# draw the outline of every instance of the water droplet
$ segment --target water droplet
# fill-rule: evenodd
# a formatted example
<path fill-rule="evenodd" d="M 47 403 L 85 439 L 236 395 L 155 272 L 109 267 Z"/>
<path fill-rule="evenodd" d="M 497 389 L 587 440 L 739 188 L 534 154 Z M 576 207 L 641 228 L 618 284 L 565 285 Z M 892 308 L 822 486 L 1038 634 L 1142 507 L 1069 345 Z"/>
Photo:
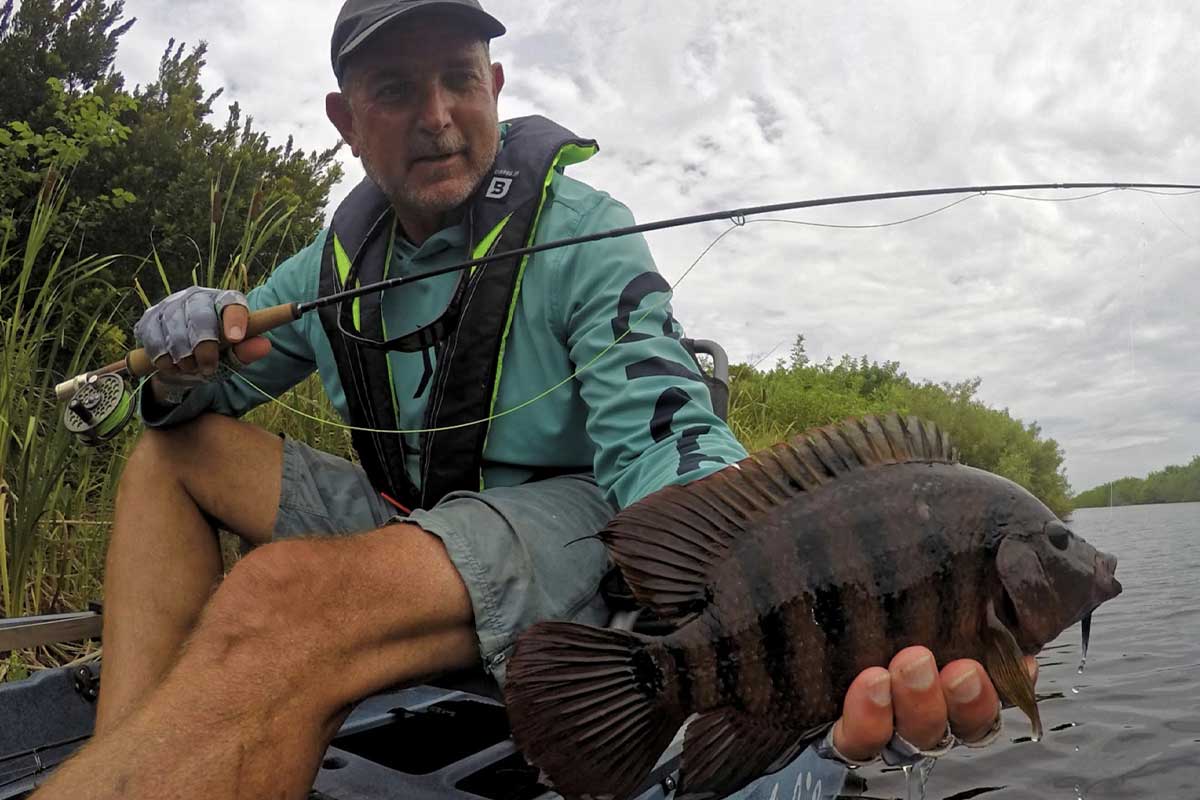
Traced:
<path fill-rule="evenodd" d="M 1074 752 L 1078 753 L 1080 749 L 1078 745 L 1074 746 Z"/>
<path fill-rule="evenodd" d="M 936 758 L 927 758 L 913 766 L 906 766 L 902 768 L 905 775 L 907 800 L 926 800 L 926 788 L 929 777 L 936 763 Z"/>

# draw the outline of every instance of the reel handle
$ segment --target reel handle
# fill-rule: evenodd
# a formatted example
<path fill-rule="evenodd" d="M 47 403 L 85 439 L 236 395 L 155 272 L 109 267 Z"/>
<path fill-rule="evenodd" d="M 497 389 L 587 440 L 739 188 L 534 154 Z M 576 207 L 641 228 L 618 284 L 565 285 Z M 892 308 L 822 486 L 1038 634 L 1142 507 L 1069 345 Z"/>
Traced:
<path fill-rule="evenodd" d="M 69 400 L 90 377 L 123 372 L 135 378 L 145 377 L 154 371 L 153 363 L 144 349 L 139 348 L 128 353 L 124 359 L 112 363 L 93 371 L 81 374 L 59 384 L 55 388 L 56 397 L 61 401 Z M 286 303 L 251 312 L 249 316 L 246 335 L 247 339 L 260 335 L 294 321 L 300 318 L 299 305 L 295 303 Z M 222 342 L 222 350 L 226 349 L 227 344 Z"/>

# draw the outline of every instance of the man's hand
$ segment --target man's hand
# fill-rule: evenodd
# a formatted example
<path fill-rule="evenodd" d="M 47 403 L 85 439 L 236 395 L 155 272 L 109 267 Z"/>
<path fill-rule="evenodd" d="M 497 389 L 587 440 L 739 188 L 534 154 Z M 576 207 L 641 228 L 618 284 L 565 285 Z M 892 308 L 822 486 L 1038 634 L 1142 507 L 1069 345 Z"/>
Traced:
<path fill-rule="evenodd" d="M 135 338 L 146 350 L 158 371 L 151 385 L 157 399 L 175 402 L 184 391 L 213 377 L 219 368 L 221 344 L 231 344 L 234 358 L 244 364 L 260 359 L 270 351 L 270 342 L 263 337 L 245 338 L 249 315 L 246 299 L 239 291 L 191 287 L 171 295 L 145 312 L 134 328 Z"/>
<path fill-rule="evenodd" d="M 924 647 L 909 647 L 897 654 L 886 669 L 875 667 L 862 671 L 851 685 L 845 697 L 842 717 L 834 724 L 833 744 L 841 754 L 856 761 L 869 761 L 877 757 L 895 733 L 920 749 L 933 749 L 944 736 L 948 721 L 953 735 L 968 743 L 982 739 L 993 728 L 1000 711 L 1000 703 L 995 689 L 982 666 L 974 660 L 958 660 L 946 665 L 939 673 L 932 653 Z M 1035 659 L 1026 656 L 1026 667 L 1036 682 L 1037 668 Z"/>

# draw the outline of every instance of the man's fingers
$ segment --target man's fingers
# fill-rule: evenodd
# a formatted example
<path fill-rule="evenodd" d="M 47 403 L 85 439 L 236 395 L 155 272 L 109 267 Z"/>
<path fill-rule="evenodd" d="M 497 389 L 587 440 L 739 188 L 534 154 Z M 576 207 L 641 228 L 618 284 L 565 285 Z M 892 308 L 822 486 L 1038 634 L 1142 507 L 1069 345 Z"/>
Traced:
<path fill-rule="evenodd" d="M 241 342 L 245 337 L 249 315 L 247 307 L 239 304 L 232 304 L 224 308 L 222 312 L 222 320 L 224 341 L 231 343 Z"/>
<path fill-rule="evenodd" d="M 891 696 L 891 677 L 888 671 L 877 666 L 861 672 L 848 689 L 844 700 L 843 715 L 835 724 L 833 731 L 833 743 L 839 752 L 848 758 L 857 761 L 868 761 L 876 757 L 893 735 L 893 712 Z"/>
<path fill-rule="evenodd" d="M 267 355 L 271 349 L 271 344 L 269 340 L 264 337 L 260 336 L 252 338 L 234 346 L 233 351 L 238 360 L 245 364 L 251 363 Z"/>
<path fill-rule="evenodd" d="M 200 372 L 206 375 L 210 375 L 214 373 L 218 366 L 220 355 L 218 343 L 213 341 L 206 341 L 198 344 L 194 351 L 194 358 L 196 365 Z"/>
<path fill-rule="evenodd" d="M 903 650 L 894 657 L 889 666 L 891 677 L 896 732 L 907 741 L 920 749 L 933 749 L 945 735 L 947 719 L 946 701 L 939 681 L 936 662 L 931 652 L 923 647 L 910 647 Z"/>
<path fill-rule="evenodd" d="M 964 659 L 950 663 L 941 671 L 941 683 L 945 696 L 952 732 L 963 741 L 972 742 L 982 739 L 992 728 L 1000 711 L 999 698 L 993 685 L 979 662 Z"/>

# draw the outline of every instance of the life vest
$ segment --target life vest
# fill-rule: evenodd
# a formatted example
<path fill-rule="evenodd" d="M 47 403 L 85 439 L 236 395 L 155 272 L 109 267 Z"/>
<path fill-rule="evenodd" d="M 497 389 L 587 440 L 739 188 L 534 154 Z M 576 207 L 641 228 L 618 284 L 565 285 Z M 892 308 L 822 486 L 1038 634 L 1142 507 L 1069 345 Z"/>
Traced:
<path fill-rule="evenodd" d="M 396 431 L 399 407 L 387 357 L 389 350 L 426 353 L 427 371 L 420 388 L 429 390 L 423 428 L 451 429 L 420 435 L 420 485 L 407 475 L 405 442 L 401 434 L 353 431 L 351 441 L 374 488 L 408 509 L 431 507 L 450 491 L 483 489 L 483 452 L 491 424 L 469 424 L 490 418 L 495 410 L 506 344 L 517 305 L 523 274 L 529 257 L 499 259 L 462 272 L 447 309 L 437 320 L 403 337 L 386 341 L 381 292 L 320 310 L 321 323 L 330 342 L 353 427 Z M 531 245 L 554 172 L 589 158 L 599 150 L 594 141 L 583 139 L 544 117 L 532 116 L 511 120 L 491 174 L 468 202 L 462 222 L 470 233 L 468 257 L 474 259 Z M 337 208 L 325 243 L 319 296 L 385 279 L 396 219 L 388 198 L 367 178 Z M 343 329 L 378 343 L 371 347 L 344 334 Z M 430 369 L 430 349 L 436 353 L 436 369 Z"/>

